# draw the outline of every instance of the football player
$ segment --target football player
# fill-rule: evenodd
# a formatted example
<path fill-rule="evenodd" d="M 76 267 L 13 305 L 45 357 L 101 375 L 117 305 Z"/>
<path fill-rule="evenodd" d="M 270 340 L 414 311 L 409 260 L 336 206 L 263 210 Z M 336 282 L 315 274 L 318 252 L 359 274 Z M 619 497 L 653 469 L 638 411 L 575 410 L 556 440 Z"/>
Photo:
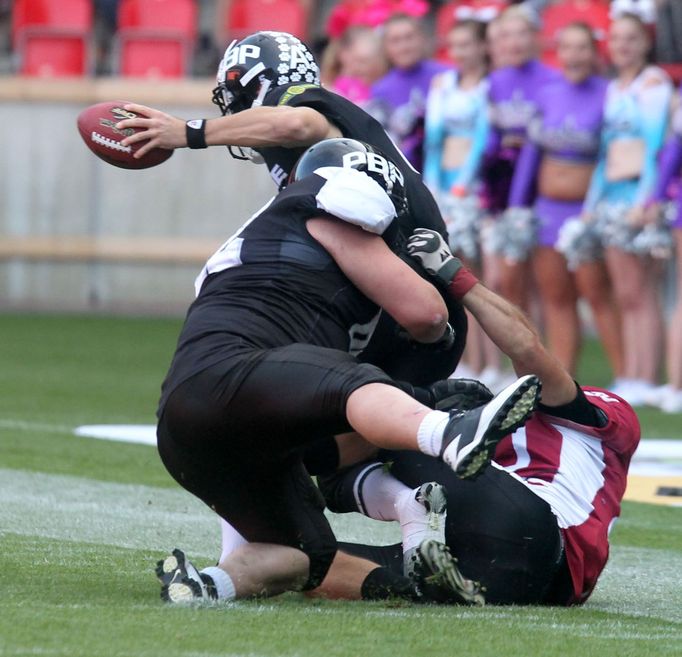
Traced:
<path fill-rule="evenodd" d="M 544 349 L 533 326 L 517 308 L 480 285 L 451 253 L 442 238 L 433 231 L 417 230 L 409 242 L 408 248 L 439 283 L 460 299 L 499 348 L 510 357 L 518 375 L 535 373 L 542 382 L 542 402 L 529 421 L 497 444 L 490 467 L 482 467 L 476 480 L 459 479 L 438 460 L 421 454 L 385 453 L 382 458 L 392 462 L 390 474 L 376 464 L 365 464 L 321 483 L 331 510 L 360 510 L 376 517 L 419 481 L 434 480 L 445 486 L 447 502 L 446 540 L 464 576 L 481 581 L 488 604 L 581 604 L 589 598 L 606 563 L 609 551 L 609 532 L 620 511 L 630 460 L 640 439 L 640 427 L 634 411 L 624 400 L 604 389 L 579 386 L 555 358 Z M 358 548 L 344 544 L 344 549 L 401 570 L 403 564 L 400 548 Z M 396 484 L 393 475 L 408 486 Z"/>
<path fill-rule="evenodd" d="M 406 239 L 416 227 L 431 228 L 446 236 L 446 229 L 437 205 L 421 178 L 396 147 L 380 124 L 363 110 L 346 99 L 320 86 L 318 66 L 312 54 L 300 40 L 288 33 L 264 31 L 256 33 L 228 46 L 219 67 L 213 101 L 223 113 L 223 118 L 184 120 L 141 105 L 125 106 L 146 118 L 127 119 L 116 125 L 122 129 L 133 127 L 141 130 L 121 142 L 125 145 L 147 141 L 135 154 L 140 157 L 153 148 L 203 148 L 207 146 L 227 145 L 234 157 L 265 162 L 276 185 L 281 189 L 286 185 L 294 165 L 308 146 L 325 139 L 343 136 L 372 144 L 392 161 L 403 178 L 408 208 L 396 220 L 401 230 L 393 238 L 392 248 L 399 253 Z M 464 347 L 466 336 L 466 317 L 459 303 L 446 299 L 454 340 L 447 346 L 421 348 L 412 341 L 401 339 L 399 329 L 389 316 L 382 315 L 364 349 L 361 358 L 380 367 L 393 377 L 421 385 L 445 378 L 454 371 Z"/>
<path fill-rule="evenodd" d="M 246 223 L 208 261 L 195 282 L 197 298 L 189 309 L 163 389 L 158 412 L 158 446 L 163 463 L 178 483 L 206 503 L 250 542 L 231 552 L 219 565 L 198 572 L 178 550 L 159 564 L 163 597 L 174 602 L 205 598 L 231 599 L 318 588 L 337 556 L 336 540 L 323 514 L 324 503 L 302 463 L 302 449 L 331 435 L 353 431 L 377 448 L 420 451 L 441 458 L 461 477 L 475 476 L 499 437 L 522 425 L 535 406 L 540 387 L 536 376 L 523 376 L 484 406 L 453 416 L 421 404 L 408 394 L 414 387 L 400 384 L 374 365 L 360 362 L 348 350 L 358 327 L 366 327 L 383 307 L 415 342 L 430 344 L 442 339 L 447 326 L 447 310 L 437 289 L 397 257 L 382 238 L 406 206 L 400 179 L 392 176 L 391 160 L 368 145 L 341 138 L 336 159 L 320 167 L 315 145 L 308 151 L 315 170 L 307 170 Z M 450 595 L 462 602 L 474 602 L 479 591 L 459 574 L 445 547 L 428 539 L 417 550 L 424 581 L 433 576 Z M 348 567 L 355 575 L 345 582 L 350 597 L 379 569 L 369 561 L 356 561 Z M 392 580 L 401 588 L 401 575 Z"/>

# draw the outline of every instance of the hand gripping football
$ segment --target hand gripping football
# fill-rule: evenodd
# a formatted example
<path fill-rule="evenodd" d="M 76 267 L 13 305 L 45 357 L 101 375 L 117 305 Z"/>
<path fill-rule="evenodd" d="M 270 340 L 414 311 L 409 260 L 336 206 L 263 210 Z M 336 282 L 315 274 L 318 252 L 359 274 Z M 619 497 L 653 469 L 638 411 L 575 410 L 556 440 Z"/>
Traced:
<path fill-rule="evenodd" d="M 135 159 L 133 155 L 146 141 L 139 142 L 129 146 L 122 146 L 121 141 L 138 130 L 131 128 L 120 130 L 115 127 L 116 123 L 127 118 L 137 118 L 137 114 L 123 109 L 129 101 L 112 101 L 99 103 L 88 107 L 79 114 L 77 124 L 81 136 L 90 150 L 103 160 L 115 166 L 128 169 L 143 169 L 155 166 L 165 161 L 173 154 L 173 150 L 155 148 L 139 159 Z"/>

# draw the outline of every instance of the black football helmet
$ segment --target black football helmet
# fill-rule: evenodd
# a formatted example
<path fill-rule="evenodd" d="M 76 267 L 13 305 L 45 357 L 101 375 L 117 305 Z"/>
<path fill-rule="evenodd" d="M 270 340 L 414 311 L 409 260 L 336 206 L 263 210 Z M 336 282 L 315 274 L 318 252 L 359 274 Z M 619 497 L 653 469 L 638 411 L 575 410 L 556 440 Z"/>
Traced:
<path fill-rule="evenodd" d="M 320 85 L 319 69 L 313 55 L 299 39 L 285 32 L 259 31 L 239 41 L 233 41 L 228 47 L 219 66 L 217 76 L 217 85 L 213 91 L 213 101 L 220 109 L 223 115 L 235 113 L 261 105 L 268 91 L 276 87 L 294 83 Z"/>
<path fill-rule="evenodd" d="M 321 141 L 308 148 L 301 156 L 290 173 L 289 182 L 298 181 L 312 174 L 318 169 L 324 167 L 342 167 L 356 169 L 365 173 L 379 184 L 386 192 L 395 207 L 397 215 L 401 216 L 408 211 L 408 205 L 403 174 L 396 164 L 378 149 L 365 142 L 348 138 L 335 138 Z"/>

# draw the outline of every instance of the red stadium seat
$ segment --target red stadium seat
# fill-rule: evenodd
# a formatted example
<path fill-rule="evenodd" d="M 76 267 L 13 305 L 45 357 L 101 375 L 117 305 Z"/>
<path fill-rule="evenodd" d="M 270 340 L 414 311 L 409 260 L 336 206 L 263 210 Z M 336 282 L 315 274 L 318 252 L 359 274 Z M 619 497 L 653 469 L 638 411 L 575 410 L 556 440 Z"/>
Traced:
<path fill-rule="evenodd" d="M 19 61 L 18 71 L 24 75 L 48 77 L 69 76 L 81 76 L 89 72 L 91 59 L 90 54 L 90 38 L 92 27 L 92 8 L 89 0 L 16 0 L 12 17 L 12 38 Z"/>
<path fill-rule="evenodd" d="M 197 29 L 197 18 L 196 3 L 191 0 L 122 0 L 118 15 L 119 28 L 118 33 L 118 67 L 120 75 L 132 77 L 178 78 L 187 75 Z"/>
<path fill-rule="evenodd" d="M 557 53 L 556 52 L 559 34 L 562 28 L 573 22 L 579 21 L 588 24 L 592 29 L 597 39 L 600 54 L 606 60 L 607 56 L 606 47 L 606 39 L 610 24 L 608 0 L 566 0 L 549 6 L 543 11 L 542 18 L 541 42 L 543 62 L 551 66 L 558 67 Z"/>
<path fill-rule="evenodd" d="M 301 39 L 305 39 L 307 35 L 308 19 L 307 11 L 298 0 L 233 0 L 228 8 L 224 17 L 224 27 L 229 39 L 240 39 L 256 31 L 267 30 L 281 31 L 290 33 Z"/>

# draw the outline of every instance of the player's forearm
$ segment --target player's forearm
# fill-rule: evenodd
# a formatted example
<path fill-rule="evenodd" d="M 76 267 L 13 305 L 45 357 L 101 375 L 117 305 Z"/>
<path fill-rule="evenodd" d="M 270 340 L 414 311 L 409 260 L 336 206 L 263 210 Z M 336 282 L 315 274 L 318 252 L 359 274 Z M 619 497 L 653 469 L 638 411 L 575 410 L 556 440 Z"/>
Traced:
<path fill-rule="evenodd" d="M 205 137 L 207 145 L 229 145 L 259 148 L 276 146 L 293 147 L 307 146 L 327 137 L 330 127 L 325 118 L 314 110 L 307 108 L 269 107 L 257 107 L 233 115 L 207 120 L 205 128 Z"/>
<path fill-rule="evenodd" d="M 571 401 L 575 396 L 575 386 L 573 380 L 557 360 L 543 346 L 536 330 L 520 309 L 478 283 L 462 297 L 462 303 L 471 313 L 497 347 L 510 358 L 517 374 L 536 374 L 543 383 L 542 399 L 546 405 L 559 405 Z"/>

